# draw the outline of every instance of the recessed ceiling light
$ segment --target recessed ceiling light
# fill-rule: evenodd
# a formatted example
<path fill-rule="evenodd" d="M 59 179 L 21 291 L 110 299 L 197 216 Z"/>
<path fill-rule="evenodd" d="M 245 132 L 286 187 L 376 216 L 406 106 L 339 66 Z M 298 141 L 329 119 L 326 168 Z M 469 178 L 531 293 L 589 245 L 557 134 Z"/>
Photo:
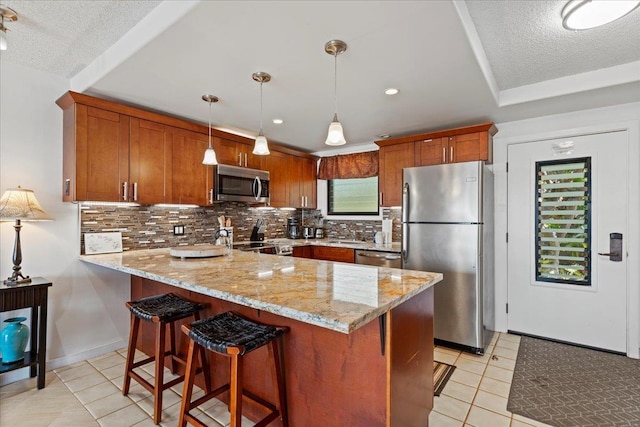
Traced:
<path fill-rule="evenodd" d="M 275 124 L 283 124 L 283 119 L 276 118 L 271 121 Z"/>
<path fill-rule="evenodd" d="M 384 93 L 387 95 L 394 95 L 398 93 L 399 91 L 398 89 L 394 88 L 389 88 L 384 91 Z"/>
<path fill-rule="evenodd" d="M 388 134 L 380 134 L 379 137 L 383 139 L 389 138 L 391 136 Z"/>
<path fill-rule="evenodd" d="M 614 21 L 624 16 L 632 11 L 640 5 L 640 1 L 596 0 L 585 1 L 581 0 L 569 0 L 562 10 L 561 13 L 563 27 L 570 30 L 584 30 L 600 26 Z"/>

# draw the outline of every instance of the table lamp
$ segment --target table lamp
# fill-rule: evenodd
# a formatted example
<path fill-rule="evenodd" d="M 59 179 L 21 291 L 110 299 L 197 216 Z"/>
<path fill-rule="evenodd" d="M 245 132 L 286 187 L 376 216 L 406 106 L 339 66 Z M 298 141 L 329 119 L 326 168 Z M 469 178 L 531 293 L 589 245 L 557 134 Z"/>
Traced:
<path fill-rule="evenodd" d="M 19 187 L 6 190 L 0 199 L 0 221 L 10 221 L 15 220 L 15 240 L 13 256 L 13 274 L 6 280 L 3 283 L 7 285 L 14 285 L 31 282 L 30 276 L 24 276 L 21 271 L 22 254 L 21 250 L 20 237 L 21 221 L 41 221 L 54 220 L 43 209 L 38 202 L 32 190 L 25 189 Z"/>

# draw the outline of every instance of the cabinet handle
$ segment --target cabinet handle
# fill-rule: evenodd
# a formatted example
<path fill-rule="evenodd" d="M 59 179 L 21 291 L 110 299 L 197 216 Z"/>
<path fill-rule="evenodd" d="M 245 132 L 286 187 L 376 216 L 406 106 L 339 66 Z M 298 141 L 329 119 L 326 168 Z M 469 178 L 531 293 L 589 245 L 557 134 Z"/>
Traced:
<path fill-rule="evenodd" d="M 123 201 L 127 201 L 128 199 L 128 182 L 125 181 L 123 184 Z"/>
<path fill-rule="evenodd" d="M 244 166 L 247 167 L 248 165 L 248 155 L 246 152 L 244 155 L 245 159 L 244 162 Z"/>
<path fill-rule="evenodd" d="M 383 206 L 383 192 L 379 192 L 379 202 L 380 206 Z"/>
<path fill-rule="evenodd" d="M 446 148 L 444 147 L 442 147 L 442 163 L 446 163 Z"/>
<path fill-rule="evenodd" d="M 423 142 L 430 142 L 433 140 L 431 139 L 425 139 L 427 140 L 423 140 Z"/>
<path fill-rule="evenodd" d="M 237 154 L 239 155 L 239 160 L 238 165 L 241 166 L 242 166 L 242 153 Z"/>
<path fill-rule="evenodd" d="M 450 148 L 450 162 L 454 162 L 454 148 L 452 145 Z"/>
<path fill-rule="evenodd" d="M 67 196 L 71 195 L 70 194 L 70 179 L 65 179 L 64 188 L 64 194 Z"/>
<path fill-rule="evenodd" d="M 137 182 L 134 182 L 133 185 L 133 201 L 137 201 L 138 199 L 137 189 L 138 185 Z"/>
<path fill-rule="evenodd" d="M 208 192 L 208 194 L 209 204 L 213 204 L 213 188 L 211 188 Z"/>
<path fill-rule="evenodd" d="M 304 196 L 301 196 L 301 207 L 302 207 L 306 206 L 304 204 Z"/>

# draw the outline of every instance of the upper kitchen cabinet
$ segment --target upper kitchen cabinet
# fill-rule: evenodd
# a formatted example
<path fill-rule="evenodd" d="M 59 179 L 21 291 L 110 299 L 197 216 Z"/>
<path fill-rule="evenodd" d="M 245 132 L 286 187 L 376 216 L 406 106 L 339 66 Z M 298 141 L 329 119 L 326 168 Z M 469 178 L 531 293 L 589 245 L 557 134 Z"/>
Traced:
<path fill-rule="evenodd" d="M 288 182 L 289 178 L 288 167 L 288 160 L 290 156 L 288 154 L 270 149 L 270 155 L 264 157 L 264 163 L 263 168 L 270 172 L 270 181 L 269 185 L 270 195 L 270 206 L 275 207 L 289 207 L 289 189 Z"/>
<path fill-rule="evenodd" d="M 130 118 L 125 115 L 80 104 L 75 104 L 64 110 L 63 165 L 63 201 L 91 200 L 98 201 L 122 201 L 128 190 L 123 184 L 128 181 L 129 171 L 129 138 Z"/>
<path fill-rule="evenodd" d="M 308 208 L 315 209 L 317 204 L 317 159 L 313 158 L 301 157 L 290 155 L 288 163 L 289 206 L 297 208 Z"/>
<path fill-rule="evenodd" d="M 492 163 L 492 138 L 498 129 L 491 123 L 439 131 L 408 137 L 415 138 L 415 152 L 416 166 L 483 160 L 488 163 Z"/>
<path fill-rule="evenodd" d="M 492 163 L 492 138 L 498 129 L 491 123 L 444 130 L 397 138 L 378 141 L 375 143 L 380 146 L 379 155 L 379 176 L 380 202 L 381 206 L 399 206 L 401 202 L 402 178 L 402 169 L 406 167 L 423 166 L 479 160 L 483 160 L 488 163 Z"/>
<path fill-rule="evenodd" d="M 392 206 L 399 206 L 401 203 L 402 169 L 406 167 L 410 167 L 414 166 L 414 142 L 405 142 L 401 143 L 381 146 L 379 152 L 379 201 L 381 206 L 389 207 Z"/>
<path fill-rule="evenodd" d="M 229 139 L 215 137 L 213 143 L 218 162 L 222 164 L 244 167 L 255 169 L 261 169 L 263 156 L 257 156 L 252 154 L 253 146 L 246 143 Z"/>
<path fill-rule="evenodd" d="M 166 203 L 171 202 L 171 179 L 172 145 L 173 133 L 170 127 L 157 123 L 136 118 L 130 118 L 130 144 L 129 159 L 130 201 L 143 204 Z"/>
<path fill-rule="evenodd" d="M 180 129 L 175 129 L 173 139 L 172 172 L 172 203 L 183 204 L 193 204 L 204 206 L 212 204 L 212 179 L 211 166 L 202 165 L 203 155 L 208 146 L 208 135 Z"/>

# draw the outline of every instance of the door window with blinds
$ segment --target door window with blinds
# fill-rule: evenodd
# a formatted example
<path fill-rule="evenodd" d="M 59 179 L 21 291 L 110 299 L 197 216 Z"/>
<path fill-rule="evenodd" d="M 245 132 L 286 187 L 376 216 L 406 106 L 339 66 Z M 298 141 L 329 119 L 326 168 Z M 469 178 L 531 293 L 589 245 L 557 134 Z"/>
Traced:
<path fill-rule="evenodd" d="M 591 286 L 591 270 L 590 249 L 591 243 L 590 158 L 578 158 L 555 161 L 536 162 L 536 281 Z"/>

